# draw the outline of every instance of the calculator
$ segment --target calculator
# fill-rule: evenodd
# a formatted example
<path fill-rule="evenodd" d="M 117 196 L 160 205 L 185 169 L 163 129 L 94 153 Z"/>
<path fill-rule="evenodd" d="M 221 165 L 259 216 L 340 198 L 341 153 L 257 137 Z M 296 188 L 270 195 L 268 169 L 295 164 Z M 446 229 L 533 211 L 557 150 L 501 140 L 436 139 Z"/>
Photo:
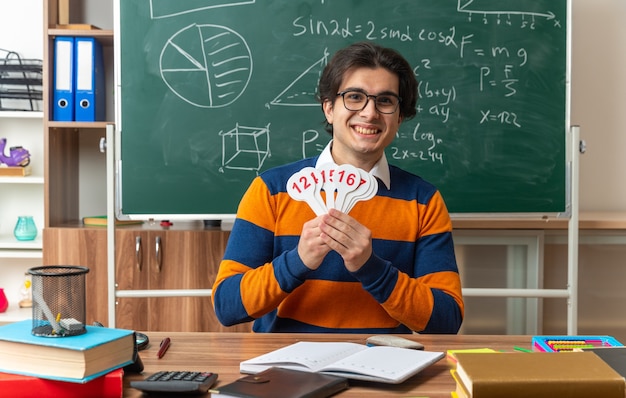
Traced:
<path fill-rule="evenodd" d="M 187 371 L 161 371 L 149 376 L 143 380 L 137 381 L 131 381 L 130 386 L 147 393 L 167 393 L 190 394 L 203 394 L 207 392 L 210 387 L 214 384 L 218 376 L 216 373 L 209 372 Z"/>

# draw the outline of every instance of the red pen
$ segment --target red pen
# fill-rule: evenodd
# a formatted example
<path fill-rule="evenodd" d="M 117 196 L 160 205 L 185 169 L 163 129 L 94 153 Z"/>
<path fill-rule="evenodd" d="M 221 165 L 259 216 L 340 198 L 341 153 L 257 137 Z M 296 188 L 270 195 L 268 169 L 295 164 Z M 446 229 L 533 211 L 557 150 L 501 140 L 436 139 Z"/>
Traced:
<path fill-rule="evenodd" d="M 171 341 L 169 337 L 166 337 L 161 341 L 159 350 L 158 351 L 157 356 L 159 359 L 163 357 L 168 349 L 170 345 Z"/>

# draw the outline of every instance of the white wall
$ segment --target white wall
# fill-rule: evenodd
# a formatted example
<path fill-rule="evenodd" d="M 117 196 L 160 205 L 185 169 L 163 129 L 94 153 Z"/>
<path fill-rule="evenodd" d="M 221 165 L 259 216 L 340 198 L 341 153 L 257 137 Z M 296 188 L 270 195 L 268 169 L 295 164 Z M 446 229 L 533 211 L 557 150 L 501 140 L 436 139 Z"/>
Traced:
<path fill-rule="evenodd" d="M 571 123 L 581 126 L 581 138 L 587 142 L 587 153 L 581 156 L 580 179 L 581 211 L 626 211 L 626 74 L 626 0 L 572 0 L 572 76 Z M 626 291 L 622 287 L 626 279 L 626 268 L 623 260 L 626 256 L 626 246 L 580 245 L 580 291 L 579 332 L 612 334 L 626 343 L 626 325 L 623 320 L 626 313 Z M 43 28 L 42 0 L 0 0 L 0 48 L 16 50 L 26 57 L 42 57 Z M 81 216 L 105 211 L 102 200 L 104 184 L 96 182 L 104 178 L 104 156 L 95 149 L 98 137 L 89 137 L 80 143 L 87 148 L 81 162 L 81 190 Z M 496 268 L 506 261 L 506 251 L 498 247 L 460 249 L 459 260 L 471 276 L 469 283 L 483 285 L 470 287 L 485 287 L 498 283 L 502 275 Z M 503 328 L 504 306 L 487 299 L 469 300 L 467 327 L 472 332 L 499 332 Z M 562 288 L 565 281 L 566 254 L 564 246 L 551 246 L 546 249 L 546 283 L 548 287 Z M 112 28 L 112 1 L 88 0 L 86 10 L 73 10 L 78 14 L 76 22 L 82 22 L 82 14 L 89 12 L 86 19 L 91 23 L 105 29 Z M 565 331 L 565 300 L 545 300 L 544 324 L 548 333 L 561 333 Z M 18 271 L 16 280 L 8 283 L 5 265 L 0 264 L 0 284 L 15 290 L 22 277 Z M 485 307 L 493 309 L 491 318 L 482 316 Z M 22 270 L 29 265 L 15 264 Z M 89 183 L 96 185 L 91 190 Z"/>
<path fill-rule="evenodd" d="M 581 156 L 580 175 L 580 206 L 583 211 L 626 211 L 626 89 L 626 0 L 572 0 L 571 123 L 581 126 L 581 138 L 587 142 L 587 152 Z M 626 268 L 622 259 L 626 257 L 626 246 L 580 245 L 579 332 L 590 334 L 611 334 L 626 343 L 626 324 L 623 320 L 626 313 L 626 291 L 622 287 L 626 277 Z M 459 257 L 471 288 L 496 286 L 506 278 L 499 266 L 506 261 L 507 252 L 503 247 L 494 246 L 486 248 L 476 247 L 459 249 Z M 469 301 L 465 328 L 470 332 L 483 333 L 505 333 L 506 300 L 473 298 Z M 566 283 L 567 249 L 565 245 L 550 245 L 546 248 L 545 265 L 545 286 L 552 288 L 564 288 Z M 562 299 L 545 299 L 544 304 L 544 332 L 553 334 L 566 333 L 566 302 Z M 112 28 L 106 9 L 97 13 L 106 17 L 87 16 L 90 22 L 103 28 Z M 88 13 L 97 8 L 98 0 L 89 0 Z"/>
<path fill-rule="evenodd" d="M 571 117 L 572 123 L 581 126 L 581 138 L 587 142 L 587 153 L 581 156 L 580 173 L 580 210 L 597 211 L 626 211 L 626 184 L 624 184 L 626 168 L 626 0 L 572 0 L 572 96 Z"/>
<path fill-rule="evenodd" d="M 2 0 L 0 3 L 0 49 L 15 51 L 25 58 L 31 58 L 42 59 L 43 55 L 43 4 L 41 0 L 26 0 L 12 1 Z"/>
<path fill-rule="evenodd" d="M 580 173 L 580 211 L 626 212 L 626 53 L 626 0 L 572 0 L 571 123 L 581 127 L 581 138 L 587 143 L 587 152 L 581 156 Z M 580 244 L 579 250 L 578 334 L 609 334 L 626 343 L 626 289 L 622 288 L 626 280 L 626 245 Z M 506 282 L 503 266 L 507 260 L 506 250 L 497 246 L 483 247 L 458 247 L 457 253 L 463 274 L 465 287 L 504 287 Z M 465 300 L 468 307 L 463 333 L 504 333 L 506 329 L 506 301 L 486 298 L 470 298 Z M 544 261 L 544 287 L 549 288 L 564 289 L 567 282 L 567 246 L 562 244 L 546 245 Z M 565 299 L 544 299 L 543 334 L 563 334 L 567 333 L 566 322 L 567 304 Z"/>
<path fill-rule="evenodd" d="M 41 0 L 0 0 L 0 49 L 17 52 L 21 58 L 38 59 L 43 59 L 43 4 Z M 23 282 L 25 271 L 34 266 L 41 265 L 41 261 L 34 259 L 5 258 L 0 260 L 0 287 L 4 289 L 11 305 L 15 305 L 20 299 L 20 289 Z M 14 224 L 16 220 L 6 220 L 0 219 L 2 225 L 3 233 Z M 43 142 L 37 148 L 37 155 L 33 154 L 34 159 L 40 159 L 43 146 Z M 31 121 L 15 120 L 14 123 L 40 123 L 35 120 Z M 40 232 L 43 220 L 36 220 Z M 33 201 L 14 198 L 15 201 L 22 200 L 25 204 Z M 32 189 L 38 194 L 42 194 L 42 189 Z M 33 164 L 33 168 L 42 168 L 41 164 Z M 3 124 L 13 123 L 7 119 Z M 0 51 L 0 56 L 7 55 Z M 3 193 L 8 194 L 9 190 Z"/>
<path fill-rule="evenodd" d="M 572 0 L 572 28 L 571 123 L 581 127 L 581 138 L 587 142 L 587 152 L 581 156 L 580 173 L 580 207 L 582 211 L 626 211 L 626 184 L 623 184 L 626 165 L 626 0 Z M 78 21 L 85 20 L 104 29 L 113 28 L 112 1 L 86 0 L 87 6 L 74 12 Z M 103 188 L 97 186 L 95 190 L 84 190 L 86 195 L 103 194 Z M 85 200 L 84 203 L 94 203 L 94 200 Z"/>

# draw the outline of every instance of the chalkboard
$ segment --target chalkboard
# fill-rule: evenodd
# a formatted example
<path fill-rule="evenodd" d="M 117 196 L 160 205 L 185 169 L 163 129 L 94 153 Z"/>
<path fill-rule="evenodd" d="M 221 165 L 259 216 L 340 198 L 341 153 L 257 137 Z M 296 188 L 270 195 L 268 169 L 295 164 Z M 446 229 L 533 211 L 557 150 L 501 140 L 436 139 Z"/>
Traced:
<path fill-rule="evenodd" d="M 569 94 L 568 57 L 568 4 L 566 0 L 211 0 L 163 0 L 119 1 L 119 80 L 116 86 L 120 100 L 117 122 L 120 136 L 118 213 L 131 218 L 187 216 L 200 219 L 212 219 L 234 214 L 245 190 L 255 176 L 269 168 L 319 153 L 331 137 L 324 131 L 324 117 L 315 95 L 320 72 L 335 51 L 356 41 L 371 41 L 399 50 L 410 61 L 420 84 L 416 118 L 404 123 L 387 152 L 389 162 L 425 178 L 440 188 L 451 213 L 560 213 L 567 210 L 567 144 Z"/>

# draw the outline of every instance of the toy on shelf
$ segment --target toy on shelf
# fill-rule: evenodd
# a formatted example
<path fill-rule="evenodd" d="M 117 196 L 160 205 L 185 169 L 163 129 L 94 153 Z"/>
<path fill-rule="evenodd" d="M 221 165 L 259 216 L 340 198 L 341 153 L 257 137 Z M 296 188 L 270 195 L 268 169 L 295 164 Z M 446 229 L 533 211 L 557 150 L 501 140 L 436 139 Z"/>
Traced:
<path fill-rule="evenodd" d="M 10 147 L 8 157 L 5 153 L 6 146 L 7 142 L 7 138 L 0 138 L 0 162 L 10 167 L 24 167 L 30 164 L 30 155 L 29 151 L 21 146 L 16 146 Z"/>
<path fill-rule="evenodd" d="M 21 146 L 16 146 L 10 147 L 8 155 L 5 151 L 7 143 L 7 138 L 0 138 L 0 176 L 26 176 L 31 174 L 30 159 L 30 152 Z"/>
<path fill-rule="evenodd" d="M 20 300 L 18 304 L 20 308 L 32 308 L 32 290 L 31 292 L 32 283 L 30 274 L 26 271 L 22 285 L 20 289 Z"/>

